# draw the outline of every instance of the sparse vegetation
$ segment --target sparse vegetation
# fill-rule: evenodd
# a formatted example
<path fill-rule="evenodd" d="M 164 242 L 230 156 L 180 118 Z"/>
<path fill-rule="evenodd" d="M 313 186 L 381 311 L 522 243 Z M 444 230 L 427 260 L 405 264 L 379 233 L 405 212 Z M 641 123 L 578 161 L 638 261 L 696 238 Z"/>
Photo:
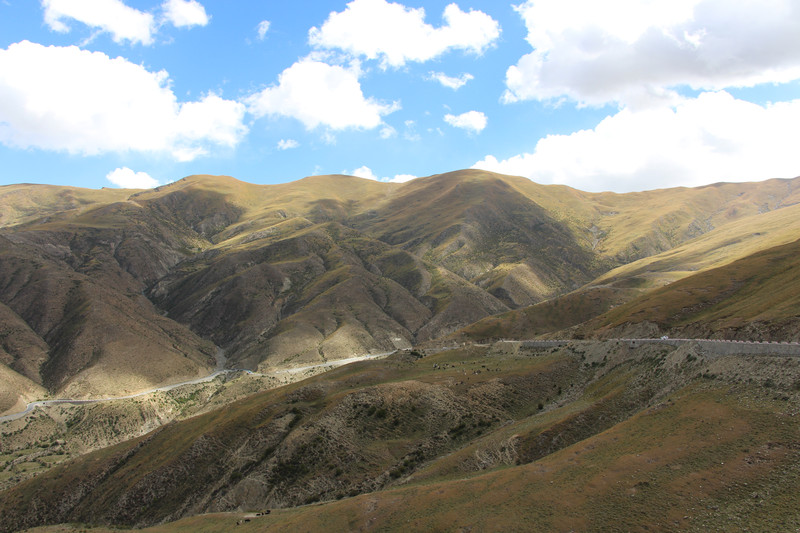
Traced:
<path fill-rule="evenodd" d="M 797 359 L 705 354 L 701 348 L 604 342 L 603 338 L 674 336 L 797 341 L 800 201 L 792 180 L 617 195 L 593 194 L 470 169 L 396 185 L 344 177 L 318 176 L 279 186 L 255 186 L 224 177 L 197 176 L 139 194 L 14 185 L 0 189 L 0 278 L 0 412 L 44 396 L 95 396 L 143 389 L 212 372 L 216 345 L 225 347 L 230 366 L 266 370 L 307 365 L 402 348 L 387 360 L 363 362 L 297 382 L 304 374 L 269 378 L 247 374 L 139 399 L 93 405 L 52 407 L 0 427 L 0 531 L 67 521 L 129 527 L 160 523 L 152 531 L 360 529 L 463 529 L 630 530 L 713 529 L 797 530 L 800 376 Z M 576 339 L 563 346 L 493 342 L 498 339 L 529 339 L 538 335 Z M 234 510 L 274 508 L 268 517 Z"/>

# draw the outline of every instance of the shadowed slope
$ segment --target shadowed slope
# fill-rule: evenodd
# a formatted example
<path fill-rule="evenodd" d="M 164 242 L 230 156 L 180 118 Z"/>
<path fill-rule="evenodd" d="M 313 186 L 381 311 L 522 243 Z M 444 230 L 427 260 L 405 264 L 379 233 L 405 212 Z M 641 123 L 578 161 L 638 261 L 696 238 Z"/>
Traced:
<path fill-rule="evenodd" d="M 192 249 L 202 244 L 202 238 L 176 220 L 130 201 L 113 201 L 62 213 L 4 231 L 0 238 L 0 272 L 4 281 L 0 291 L 0 299 L 28 328 L 15 328 L 11 344 L 30 343 L 24 336 L 36 336 L 38 351 L 28 350 L 11 363 L 28 377 L 54 391 L 77 396 L 131 392 L 207 373 L 213 366 L 213 347 L 180 325 L 166 319 L 141 294 L 147 283 L 162 276 Z M 109 193 L 109 199 L 116 200 L 118 191 Z"/>
<path fill-rule="evenodd" d="M 411 181 L 397 191 L 396 198 L 381 208 L 355 220 L 356 226 L 390 244 L 400 246 L 469 280 L 511 306 L 527 305 L 583 284 L 599 270 L 593 254 L 581 243 L 571 227 L 554 217 L 545 209 L 521 194 L 508 183 L 509 178 L 481 171 L 460 171 Z"/>
<path fill-rule="evenodd" d="M 140 390 L 172 381 L 178 377 L 203 375 L 212 366 L 212 348 L 185 328 L 162 317 L 144 297 L 132 290 L 136 283 L 116 270 L 97 273 L 76 271 L 63 260 L 41 253 L 39 248 L 22 242 L 13 243 L 0 236 L 0 275 L 6 281 L 0 292 L 7 315 L 6 327 L 12 327 L 5 340 L 13 359 L 9 364 L 29 378 L 51 390 L 78 396 Z M 117 280 L 116 284 L 107 283 L 108 275 Z"/>
<path fill-rule="evenodd" d="M 426 264 L 407 252 L 399 251 L 336 223 L 305 227 L 270 243 L 261 241 L 184 263 L 155 287 L 150 296 L 175 319 L 188 324 L 196 331 L 227 347 L 232 361 L 252 367 L 308 364 L 370 352 L 389 351 L 453 331 L 477 319 L 505 309 L 504 305 L 465 281 L 442 269 Z"/>

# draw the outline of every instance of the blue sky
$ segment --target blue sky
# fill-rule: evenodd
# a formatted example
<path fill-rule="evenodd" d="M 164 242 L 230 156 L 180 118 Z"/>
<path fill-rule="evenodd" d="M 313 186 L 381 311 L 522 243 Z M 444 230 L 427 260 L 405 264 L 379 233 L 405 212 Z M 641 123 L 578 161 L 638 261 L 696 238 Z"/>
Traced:
<path fill-rule="evenodd" d="M 748 181 L 799 176 L 800 106 L 800 6 L 796 0 L 637 0 L 421 1 L 354 0 L 301 2 L 185 0 L 0 0 L 0 185 L 25 182 L 98 187 L 109 186 L 150 187 L 196 173 L 225 174 L 253 183 L 289 182 L 313 174 L 347 173 L 375 179 L 400 181 L 462 168 L 476 167 L 594 191 L 626 191 L 727 181 Z"/>

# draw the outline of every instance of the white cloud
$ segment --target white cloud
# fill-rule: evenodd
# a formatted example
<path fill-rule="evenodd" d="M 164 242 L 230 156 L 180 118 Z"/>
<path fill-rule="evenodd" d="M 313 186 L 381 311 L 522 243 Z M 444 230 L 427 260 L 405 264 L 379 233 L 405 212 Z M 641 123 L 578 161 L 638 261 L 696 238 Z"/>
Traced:
<path fill-rule="evenodd" d="M 445 87 L 457 90 L 465 85 L 475 77 L 467 72 L 457 77 L 452 77 L 440 72 L 430 72 L 426 79 L 430 81 L 436 81 Z"/>
<path fill-rule="evenodd" d="M 245 106 L 238 102 L 226 100 L 212 93 L 205 96 L 199 101 L 182 103 L 177 116 L 175 134 L 178 142 L 184 141 L 190 144 L 201 143 L 205 142 L 227 147 L 234 147 L 248 131 L 243 122 Z"/>
<path fill-rule="evenodd" d="M 189 160 L 207 152 L 211 146 L 234 147 L 248 130 L 243 123 L 245 108 L 243 104 L 210 94 L 198 101 L 180 103 L 170 88 L 167 71 L 151 72 L 120 57 L 113 59 L 100 52 L 92 52 L 73 47 L 44 46 L 24 41 L 0 50 L 0 143 L 13 147 L 65 151 L 76 154 L 91 155 L 110 152 L 166 152 L 181 160 Z"/>
<path fill-rule="evenodd" d="M 70 28 L 66 21 L 72 19 L 91 27 L 97 28 L 111 34 L 114 41 L 119 43 L 126 41 L 147 45 L 152 44 L 155 27 L 153 15 L 127 6 L 120 0 L 42 0 L 45 21 L 52 30 L 60 32 L 68 32 Z"/>
<path fill-rule="evenodd" d="M 489 155 L 473 167 L 508 174 L 525 176 L 539 183 L 559 183 L 590 191 L 612 190 L 620 192 L 678 186 L 695 186 L 720 181 L 747 181 L 774 178 L 790 178 L 800 175 L 800 162 L 797 157 L 797 126 L 800 122 L 800 100 L 762 106 L 736 99 L 726 92 L 704 92 L 698 98 L 685 99 L 675 106 L 634 110 L 626 108 L 600 122 L 594 129 L 578 131 L 569 135 L 550 135 L 540 140 L 533 151 L 500 161 Z"/>
<path fill-rule="evenodd" d="M 286 150 L 295 148 L 299 147 L 299 142 L 293 139 L 281 139 L 277 146 L 279 150 Z"/>
<path fill-rule="evenodd" d="M 381 129 L 379 134 L 381 139 L 388 139 L 397 136 L 397 130 L 393 127 L 389 125 L 384 125 Z"/>
<path fill-rule="evenodd" d="M 474 111 L 470 111 L 459 115 L 447 114 L 443 119 L 452 126 L 474 132 L 475 133 L 479 133 L 487 126 L 487 116 L 482 112 Z"/>
<path fill-rule="evenodd" d="M 264 89 L 248 99 L 249 111 L 257 117 L 268 115 L 277 115 L 296 118 L 310 130 L 322 125 L 337 130 L 352 128 L 373 129 L 382 124 L 382 116 L 400 109 L 398 103 L 386 105 L 364 96 L 358 78 L 359 72 L 357 68 L 350 69 L 306 58 L 295 63 L 280 74 L 278 84 Z"/>
<path fill-rule="evenodd" d="M 367 179 L 384 182 L 403 183 L 417 178 L 417 176 L 406 174 L 398 174 L 391 178 L 387 177 L 379 178 L 368 166 L 362 166 L 350 172 L 343 172 L 346 174 Z"/>
<path fill-rule="evenodd" d="M 352 171 L 350 175 L 372 180 L 379 181 L 379 179 L 370 168 L 366 166 L 362 166 Z"/>
<path fill-rule="evenodd" d="M 207 14 L 203 5 L 195 0 L 166 0 L 162 5 L 165 17 L 170 23 L 176 27 L 206 26 L 209 22 L 210 18 Z"/>
<path fill-rule="evenodd" d="M 397 175 L 387 181 L 397 183 L 402 183 L 415 179 L 417 179 L 417 176 L 408 174 L 399 174 Z"/>
<path fill-rule="evenodd" d="M 269 20 L 264 20 L 258 23 L 257 29 L 257 33 L 259 40 L 264 40 L 269 29 L 271 24 Z"/>
<path fill-rule="evenodd" d="M 425 23 L 425 11 L 421 8 L 415 9 L 384 0 L 352 0 L 342 12 L 332 12 L 320 28 L 313 27 L 309 32 L 309 41 L 312 46 L 330 49 L 338 49 L 356 56 L 364 56 L 369 59 L 380 59 L 382 67 L 399 67 L 410 61 L 421 62 L 433 59 L 452 49 L 459 49 L 478 54 L 494 43 L 500 35 L 500 26 L 494 19 L 480 11 L 463 12 L 455 3 L 448 4 L 443 13 L 444 25 L 437 28 Z"/>
<path fill-rule="evenodd" d="M 321 140 L 326 144 L 331 145 L 335 145 L 336 143 L 336 137 L 331 131 L 327 130 L 321 134 Z"/>
<path fill-rule="evenodd" d="M 106 175 L 106 179 L 118 187 L 132 189 L 150 189 L 158 186 L 159 182 L 153 178 L 148 174 L 144 172 L 136 172 L 126 167 L 122 167 L 110 172 Z"/>
<path fill-rule="evenodd" d="M 407 140 L 412 142 L 416 142 L 421 140 L 421 136 L 417 133 L 416 128 L 416 122 L 411 119 L 404 121 L 405 130 L 402 136 Z"/>
<path fill-rule="evenodd" d="M 505 101 L 528 100 L 558 100 L 566 97 L 581 104 L 596 105 L 612 102 L 643 107 L 659 101 L 674 103 L 677 96 L 672 90 L 681 86 L 714 90 L 729 87 L 744 87 L 769 82 L 784 82 L 800 78 L 800 13 L 796 0 L 733 1 L 727 0 L 606 0 L 529 0 L 516 8 L 528 27 L 528 41 L 534 49 L 507 70 Z"/>

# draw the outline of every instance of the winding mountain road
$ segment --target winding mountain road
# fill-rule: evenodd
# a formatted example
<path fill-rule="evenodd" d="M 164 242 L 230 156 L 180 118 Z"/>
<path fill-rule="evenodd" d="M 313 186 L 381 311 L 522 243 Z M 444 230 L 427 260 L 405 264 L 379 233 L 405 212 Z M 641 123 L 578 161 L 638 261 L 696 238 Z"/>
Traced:
<path fill-rule="evenodd" d="M 0 423 L 20 419 L 38 407 L 42 407 L 61 404 L 70 404 L 74 405 L 89 404 L 119 400 L 130 399 L 158 392 L 166 392 L 180 387 L 208 382 L 223 374 L 243 372 L 253 376 L 274 377 L 280 374 L 295 374 L 323 367 L 335 368 L 347 364 L 366 360 L 377 359 L 388 356 L 396 352 L 397 350 L 375 354 L 371 354 L 300 367 L 285 369 L 270 373 L 259 373 L 244 369 L 224 369 L 227 359 L 223 349 L 218 348 L 215 355 L 216 363 L 215 371 L 206 376 L 146 390 L 128 395 L 88 399 L 76 399 L 64 398 L 36 401 L 28 403 L 25 410 L 0 417 Z"/>
<path fill-rule="evenodd" d="M 216 363 L 215 371 L 207 376 L 150 389 L 129 395 L 91 399 L 71 399 L 67 398 L 36 401 L 28 404 L 24 411 L 3 416 L 0 416 L 0 423 L 15 420 L 23 417 L 38 407 L 62 404 L 70 404 L 77 405 L 136 398 L 156 392 L 164 392 L 185 386 L 208 382 L 223 374 L 242 372 L 255 376 L 276 377 L 282 374 L 296 374 L 324 367 L 330 369 L 356 362 L 386 357 L 396 352 L 397 350 L 375 354 L 370 354 L 299 367 L 289 368 L 268 373 L 260 373 L 245 369 L 224 369 L 227 361 L 224 351 L 219 347 L 215 355 Z M 606 339 L 629 343 L 633 345 L 647 343 L 662 343 L 676 346 L 687 343 L 698 343 L 704 348 L 718 354 L 744 353 L 754 355 L 769 355 L 800 356 L 800 343 L 716 340 L 712 339 L 675 339 L 661 338 L 659 339 Z M 553 346 L 573 342 L 569 340 L 553 340 L 549 341 L 531 340 L 521 342 L 525 344 Z"/>

